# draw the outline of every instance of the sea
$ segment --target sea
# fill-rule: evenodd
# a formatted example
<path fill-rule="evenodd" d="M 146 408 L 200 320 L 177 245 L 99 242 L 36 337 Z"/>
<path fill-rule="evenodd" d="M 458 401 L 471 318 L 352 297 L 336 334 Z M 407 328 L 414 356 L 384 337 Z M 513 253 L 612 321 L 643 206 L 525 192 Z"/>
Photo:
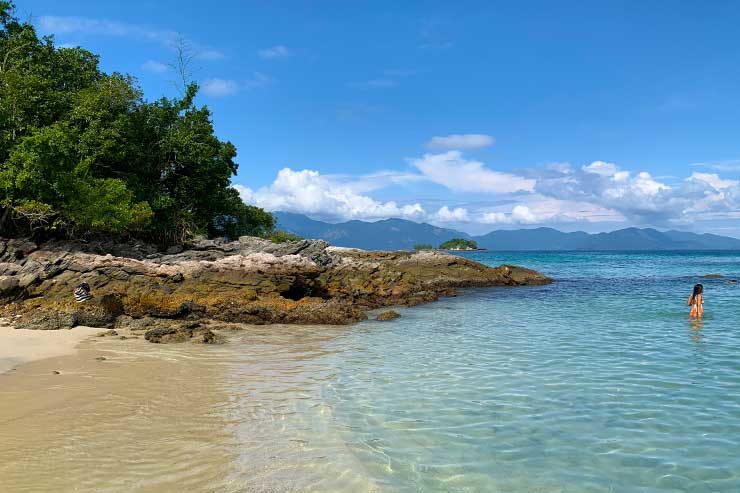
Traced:
<path fill-rule="evenodd" d="M 197 419 L 187 422 L 188 442 L 170 427 L 167 444 L 179 465 L 169 478 L 191 491 L 329 491 L 567 493 L 596 492 L 740 492 L 740 252 L 475 252 L 460 254 L 488 265 L 515 264 L 538 270 L 555 279 L 551 285 L 513 288 L 472 289 L 428 305 L 398 309 L 401 317 L 388 323 L 369 320 L 350 327 L 266 327 L 230 333 L 230 343 L 214 348 L 169 345 L 164 357 L 209 369 L 207 386 L 195 373 L 182 378 L 181 393 L 192 389 L 180 406 L 197 409 L 198 394 L 218 390 L 202 407 L 221 432 L 199 434 Z M 108 476 L 134 474 L 141 487 L 161 485 L 170 456 L 158 451 L 156 425 L 131 419 L 126 426 L 142 428 L 136 456 L 149 467 L 138 469 L 122 456 Z M 85 454 L 95 453 L 90 441 L 101 440 L 101 454 L 116 450 L 115 418 L 81 438 L 70 431 L 70 438 L 85 443 Z M 702 320 L 690 320 L 687 300 L 695 283 L 704 284 L 705 314 Z M 218 474 L 198 450 L 218 450 Z M 112 409 L 106 393 L 98 397 L 101 408 Z M 192 458 L 175 445 L 179 439 L 193 451 Z M 74 463 L 63 464 L 66 475 L 76 475 Z M 173 401 L 160 395 L 162 413 Z M 116 361 L 118 350 L 111 344 L 109 360 Z M 96 478 L 90 469 L 80 469 L 80 476 Z"/>

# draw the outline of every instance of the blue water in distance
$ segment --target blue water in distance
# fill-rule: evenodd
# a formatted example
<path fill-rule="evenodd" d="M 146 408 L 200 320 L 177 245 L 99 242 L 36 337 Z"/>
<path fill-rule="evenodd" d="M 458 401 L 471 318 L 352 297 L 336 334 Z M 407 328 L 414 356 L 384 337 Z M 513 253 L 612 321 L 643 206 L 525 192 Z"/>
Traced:
<path fill-rule="evenodd" d="M 362 322 L 337 341 L 322 364 L 335 369 L 322 386 L 322 395 L 348 448 L 374 483 L 387 491 L 586 492 L 740 492 L 740 285 L 729 281 L 740 278 L 740 253 L 500 253 L 478 252 L 464 255 L 490 265 L 509 263 L 535 268 L 557 280 L 548 286 L 470 290 L 463 295 L 420 307 L 400 310 L 403 317 L 393 322 Z M 702 322 L 690 322 L 686 301 L 696 281 L 705 285 L 705 316 Z M 723 274 L 719 279 L 703 278 L 708 274 Z"/>

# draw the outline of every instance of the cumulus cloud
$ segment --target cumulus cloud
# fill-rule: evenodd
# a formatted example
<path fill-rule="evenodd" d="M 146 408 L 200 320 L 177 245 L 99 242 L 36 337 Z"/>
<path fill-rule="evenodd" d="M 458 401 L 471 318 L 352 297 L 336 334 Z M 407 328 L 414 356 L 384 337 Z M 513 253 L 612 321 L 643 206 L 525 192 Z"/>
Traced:
<path fill-rule="evenodd" d="M 442 206 L 432 218 L 438 222 L 446 223 L 457 222 L 469 222 L 470 218 L 468 212 L 465 208 L 458 207 L 453 209 L 448 208 L 447 206 Z"/>
<path fill-rule="evenodd" d="M 209 96 L 216 97 L 221 97 L 235 94 L 238 90 L 238 85 L 235 81 L 231 80 L 216 78 L 212 78 L 205 81 L 202 86 L 203 93 Z"/>
<path fill-rule="evenodd" d="M 515 205 L 510 213 L 498 212 L 485 212 L 479 221 L 486 224 L 533 224 L 552 218 L 550 217 L 538 217 L 532 212 L 528 206 L 524 205 Z"/>
<path fill-rule="evenodd" d="M 486 167 L 479 161 L 465 159 L 460 151 L 450 151 L 439 154 L 427 154 L 418 159 L 411 159 L 410 163 L 422 173 L 429 180 L 456 191 L 475 192 L 510 193 L 525 191 L 533 191 L 535 184 L 535 180 L 508 173 L 494 171 Z"/>
<path fill-rule="evenodd" d="M 162 73 L 166 72 L 169 68 L 166 64 L 153 60 L 148 60 L 142 64 L 141 68 L 146 71 L 154 73 Z"/>
<path fill-rule="evenodd" d="M 291 56 L 291 52 L 286 46 L 282 45 L 276 45 L 269 48 L 258 50 L 258 57 L 265 59 L 276 59 L 283 58 Z"/>
<path fill-rule="evenodd" d="M 442 150 L 453 149 L 462 150 L 482 148 L 493 145 L 495 141 L 493 137 L 483 134 L 452 134 L 445 136 L 435 136 L 426 143 L 427 148 L 435 150 Z"/>
<path fill-rule="evenodd" d="M 419 203 L 400 205 L 393 201 L 382 202 L 365 195 L 357 193 L 349 186 L 340 183 L 313 170 L 293 170 L 289 168 L 282 168 L 271 185 L 254 191 L 241 185 L 235 186 L 244 201 L 264 208 L 270 211 L 286 211 L 310 214 L 339 219 L 376 219 L 392 217 L 401 217 L 411 219 L 422 219 L 427 215 Z"/>
<path fill-rule="evenodd" d="M 370 220 L 397 217 L 440 224 L 464 225 L 468 228 L 483 225 L 521 226 L 581 222 L 595 223 L 614 222 L 660 226 L 680 226 L 704 220 L 740 218 L 740 180 L 728 179 L 713 173 L 694 172 L 683 180 L 666 182 L 644 171 L 628 171 L 611 162 L 597 161 L 578 167 L 560 163 L 527 171 L 528 177 L 494 171 L 479 162 L 465 159 L 458 150 L 439 154 L 430 154 L 410 161 L 412 171 L 384 171 L 362 176 L 346 175 L 323 175 L 317 171 L 283 168 L 271 185 L 254 190 L 241 186 L 236 187 L 245 201 L 272 211 L 282 210 L 307 214 L 331 220 L 365 219 Z M 378 199 L 372 196 L 376 191 L 385 189 L 387 194 L 397 187 L 412 187 L 416 191 L 427 183 L 438 183 L 452 191 L 477 192 L 462 206 L 453 203 L 453 195 L 446 204 L 440 196 L 433 198 L 434 207 L 423 201 L 410 203 Z"/>
<path fill-rule="evenodd" d="M 537 180 L 535 190 L 538 194 L 563 200 L 573 200 L 595 204 L 619 213 L 629 220 L 657 224 L 668 222 L 689 221 L 698 218 L 700 213 L 712 211 L 732 213 L 740 207 L 738 181 L 724 179 L 713 173 L 694 173 L 677 185 L 670 185 L 657 180 L 644 170 L 635 174 L 621 169 L 616 164 L 596 161 L 579 169 L 563 168 L 557 170 L 549 169 L 547 175 Z"/>

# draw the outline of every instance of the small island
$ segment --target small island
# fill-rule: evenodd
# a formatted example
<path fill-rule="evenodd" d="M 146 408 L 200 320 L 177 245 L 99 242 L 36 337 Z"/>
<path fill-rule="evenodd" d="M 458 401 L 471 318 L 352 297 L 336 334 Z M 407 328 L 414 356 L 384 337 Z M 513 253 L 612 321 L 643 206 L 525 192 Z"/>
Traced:
<path fill-rule="evenodd" d="M 444 250 L 458 251 L 462 251 L 479 250 L 476 241 L 472 240 L 468 240 L 461 238 L 454 238 L 439 245 L 439 249 Z"/>

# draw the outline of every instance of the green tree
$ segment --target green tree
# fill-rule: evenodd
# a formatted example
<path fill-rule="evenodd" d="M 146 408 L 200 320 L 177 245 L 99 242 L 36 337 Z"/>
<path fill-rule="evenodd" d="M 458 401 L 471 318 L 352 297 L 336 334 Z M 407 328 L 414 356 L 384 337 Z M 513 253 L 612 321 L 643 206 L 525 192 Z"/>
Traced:
<path fill-rule="evenodd" d="M 235 146 L 216 138 L 209 109 L 195 104 L 198 86 L 183 79 L 182 97 L 146 102 L 133 77 L 117 73 L 107 74 L 99 69 L 97 56 L 81 48 L 55 48 L 52 37 L 39 38 L 31 24 L 17 20 L 12 3 L 0 0 L 0 233 L 42 230 L 73 235 L 97 231 L 133 235 L 164 244 L 176 244 L 195 234 L 236 236 L 242 234 L 269 235 L 274 227 L 274 218 L 263 210 L 243 203 L 230 183 L 237 170 Z"/>
<path fill-rule="evenodd" d="M 413 248 L 417 251 L 426 250 L 432 250 L 433 248 L 434 247 L 430 244 L 422 243 L 418 244 L 415 244 Z"/>

